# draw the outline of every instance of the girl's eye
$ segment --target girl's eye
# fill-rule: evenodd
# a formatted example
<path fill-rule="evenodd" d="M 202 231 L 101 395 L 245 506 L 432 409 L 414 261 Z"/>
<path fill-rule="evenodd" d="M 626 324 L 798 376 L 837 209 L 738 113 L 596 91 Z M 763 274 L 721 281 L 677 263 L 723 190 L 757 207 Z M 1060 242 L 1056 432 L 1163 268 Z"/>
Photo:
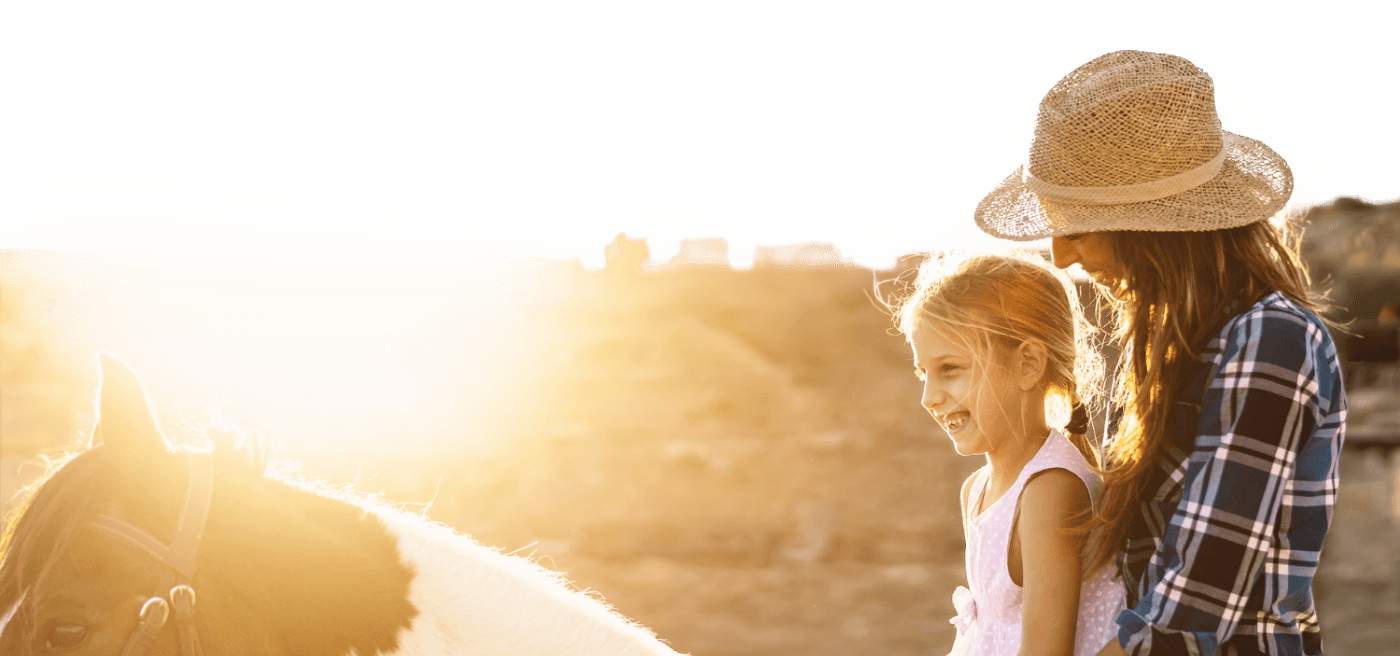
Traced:
<path fill-rule="evenodd" d="M 50 626 L 44 636 L 40 651 L 52 653 L 68 651 L 76 648 L 84 642 L 89 632 L 86 626 L 74 623 L 63 623 Z"/>
<path fill-rule="evenodd" d="M 940 368 L 940 373 L 945 376 L 950 375 L 961 369 L 961 367 L 957 365 L 953 364 L 943 364 Z"/>

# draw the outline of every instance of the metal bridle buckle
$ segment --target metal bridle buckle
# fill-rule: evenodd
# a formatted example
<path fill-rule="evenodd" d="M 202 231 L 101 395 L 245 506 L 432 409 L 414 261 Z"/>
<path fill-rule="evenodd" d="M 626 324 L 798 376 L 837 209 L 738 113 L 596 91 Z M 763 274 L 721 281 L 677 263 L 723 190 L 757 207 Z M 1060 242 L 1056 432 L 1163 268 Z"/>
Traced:
<path fill-rule="evenodd" d="M 170 600 L 174 608 L 175 616 L 177 620 L 194 618 L 195 610 L 196 596 L 194 590 L 188 585 L 181 584 L 173 587 L 170 591 Z"/>
<path fill-rule="evenodd" d="M 202 651 L 194 621 L 196 598 L 195 591 L 189 585 L 181 584 L 172 588 L 169 594 L 171 603 L 174 607 L 174 612 L 182 656 L 202 656 Z"/>
<path fill-rule="evenodd" d="M 160 597 L 152 597 L 143 604 L 137 629 L 128 640 L 122 651 L 120 656 L 138 656 L 146 651 L 155 640 L 168 619 L 170 614 L 170 607 L 166 600 Z"/>
<path fill-rule="evenodd" d="M 175 534 L 168 545 L 142 529 L 116 517 L 98 514 L 89 521 L 88 527 L 145 552 L 176 573 L 176 581 L 186 581 L 173 586 L 168 593 L 169 601 L 161 597 L 152 597 L 143 604 L 138 624 L 121 651 L 120 656 L 141 656 L 154 642 L 169 618 L 173 604 L 181 656 L 203 656 L 194 621 L 196 596 L 188 582 L 193 581 L 197 555 L 207 517 L 212 494 L 213 463 L 209 452 L 186 448 L 182 449 L 189 463 L 186 497 L 176 525 Z"/>

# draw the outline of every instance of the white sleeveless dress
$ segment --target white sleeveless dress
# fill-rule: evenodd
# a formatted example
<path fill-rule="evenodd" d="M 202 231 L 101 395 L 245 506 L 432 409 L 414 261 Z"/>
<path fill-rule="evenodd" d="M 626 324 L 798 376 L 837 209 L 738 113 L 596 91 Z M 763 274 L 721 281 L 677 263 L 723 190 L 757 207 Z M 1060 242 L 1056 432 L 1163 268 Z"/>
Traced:
<path fill-rule="evenodd" d="M 1037 472 L 1057 468 L 1065 469 L 1077 475 L 1086 486 L 1092 498 L 1097 495 L 1098 481 L 1081 454 L 1061 433 L 1053 430 L 1037 453 L 1023 468 L 1015 482 L 1005 494 L 979 515 L 974 516 L 988 485 L 990 468 L 985 466 L 975 473 L 963 514 L 966 542 L 966 571 L 970 589 L 959 586 L 953 598 L 958 615 L 949 621 L 959 628 L 951 656 L 1014 656 L 1019 651 L 1022 637 L 1022 588 L 1011 580 L 1007 567 L 1009 540 L 1016 508 L 1026 481 Z M 1116 616 L 1124 609 L 1125 589 L 1115 578 L 1116 568 L 1110 565 L 1082 587 L 1074 652 L 1075 656 L 1093 656 L 1117 635 Z"/>

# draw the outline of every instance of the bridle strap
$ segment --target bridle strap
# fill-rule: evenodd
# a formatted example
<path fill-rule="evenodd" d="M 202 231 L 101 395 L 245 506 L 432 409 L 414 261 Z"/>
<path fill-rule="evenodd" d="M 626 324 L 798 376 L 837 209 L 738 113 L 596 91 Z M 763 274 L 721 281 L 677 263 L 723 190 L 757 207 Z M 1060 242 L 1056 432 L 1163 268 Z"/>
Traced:
<path fill-rule="evenodd" d="M 204 656 L 194 622 L 195 608 L 195 594 L 191 586 L 180 584 L 172 588 L 169 593 L 169 601 L 159 596 L 149 598 L 142 607 L 137 628 L 131 633 L 119 656 L 143 656 L 158 637 L 173 611 L 181 656 Z"/>
<path fill-rule="evenodd" d="M 169 604 L 161 597 L 152 597 L 146 601 L 141 610 L 139 623 L 137 628 L 131 635 L 122 649 L 121 656 L 142 656 L 147 649 L 152 645 L 167 621 L 170 613 Z"/>
<path fill-rule="evenodd" d="M 109 515 L 98 514 L 91 519 L 88 526 L 129 545 L 142 550 L 177 572 L 187 581 L 193 581 L 198 551 L 208 513 L 212 492 L 213 466 L 210 452 L 183 447 L 188 463 L 188 481 L 185 501 L 178 520 L 172 542 L 167 545 L 140 528 Z"/>
<path fill-rule="evenodd" d="M 187 585 L 176 585 L 169 593 L 171 603 L 174 608 L 174 614 L 180 648 L 182 656 L 204 656 L 194 621 L 196 600 L 194 589 Z"/>
<path fill-rule="evenodd" d="M 203 656 L 194 622 L 195 610 L 195 593 L 190 584 L 193 580 L 198 552 L 212 497 L 213 466 L 211 452 L 182 447 L 188 463 L 188 478 L 185 500 L 176 524 L 174 536 L 168 545 L 138 527 L 109 515 L 96 514 L 86 526 L 141 550 L 178 573 L 180 582 L 169 591 L 169 601 L 159 596 L 149 598 L 142 608 L 138 625 L 123 648 L 120 656 L 142 656 L 155 640 L 169 617 L 173 604 L 181 656 Z"/>
<path fill-rule="evenodd" d="M 176 527 L 176 533 L 171 544 L 172 551 L 187 558 L 189 566 L 188 572 L 181 572 L 192 582 L 196 559 L 204 530 L 212 497 L 213 475 L 212 452 L 184 448 L 189 464 L 189 478 L 185 503 Z"/>

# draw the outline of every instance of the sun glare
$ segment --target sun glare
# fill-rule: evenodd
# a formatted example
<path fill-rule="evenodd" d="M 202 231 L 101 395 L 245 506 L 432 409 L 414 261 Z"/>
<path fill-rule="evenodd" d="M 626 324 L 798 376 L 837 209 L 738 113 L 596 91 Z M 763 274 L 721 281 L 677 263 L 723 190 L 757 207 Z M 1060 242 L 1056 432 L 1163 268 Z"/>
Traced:
<path fill-rule="evenodd" d="M 65 397 L 70 406 L 89 396 L 96 383 L 94 352 L 103 347 L 130 361 L 141 372 L 163 418 L 177 433 L 218 421 L 264 430 L 280 439 L 289 453 L 301 457 L 344 450 L 368 453 L 451 448 L 465 450 L 490 448 L 492 436 L 481 415 L 510 374 L 504 366 L 528 348 L 529 332 L 524 327 L 532 298 L 567 295 L 567 267 L 554 279 L 527 266 L 475 276 L 371 278 L 353 274 L 269 277 L 210 273 L 178 275 L 99 260 L 42 253 L 7 252 L 6 261 L 7 339 L 41 340 L 48 361 L 11 364 L 36 366 L 25 378 L 36 386 L 63 380 L 76 389 Z M 24 414 L 25 408 L 11 406 L 6 412 Z"/>

